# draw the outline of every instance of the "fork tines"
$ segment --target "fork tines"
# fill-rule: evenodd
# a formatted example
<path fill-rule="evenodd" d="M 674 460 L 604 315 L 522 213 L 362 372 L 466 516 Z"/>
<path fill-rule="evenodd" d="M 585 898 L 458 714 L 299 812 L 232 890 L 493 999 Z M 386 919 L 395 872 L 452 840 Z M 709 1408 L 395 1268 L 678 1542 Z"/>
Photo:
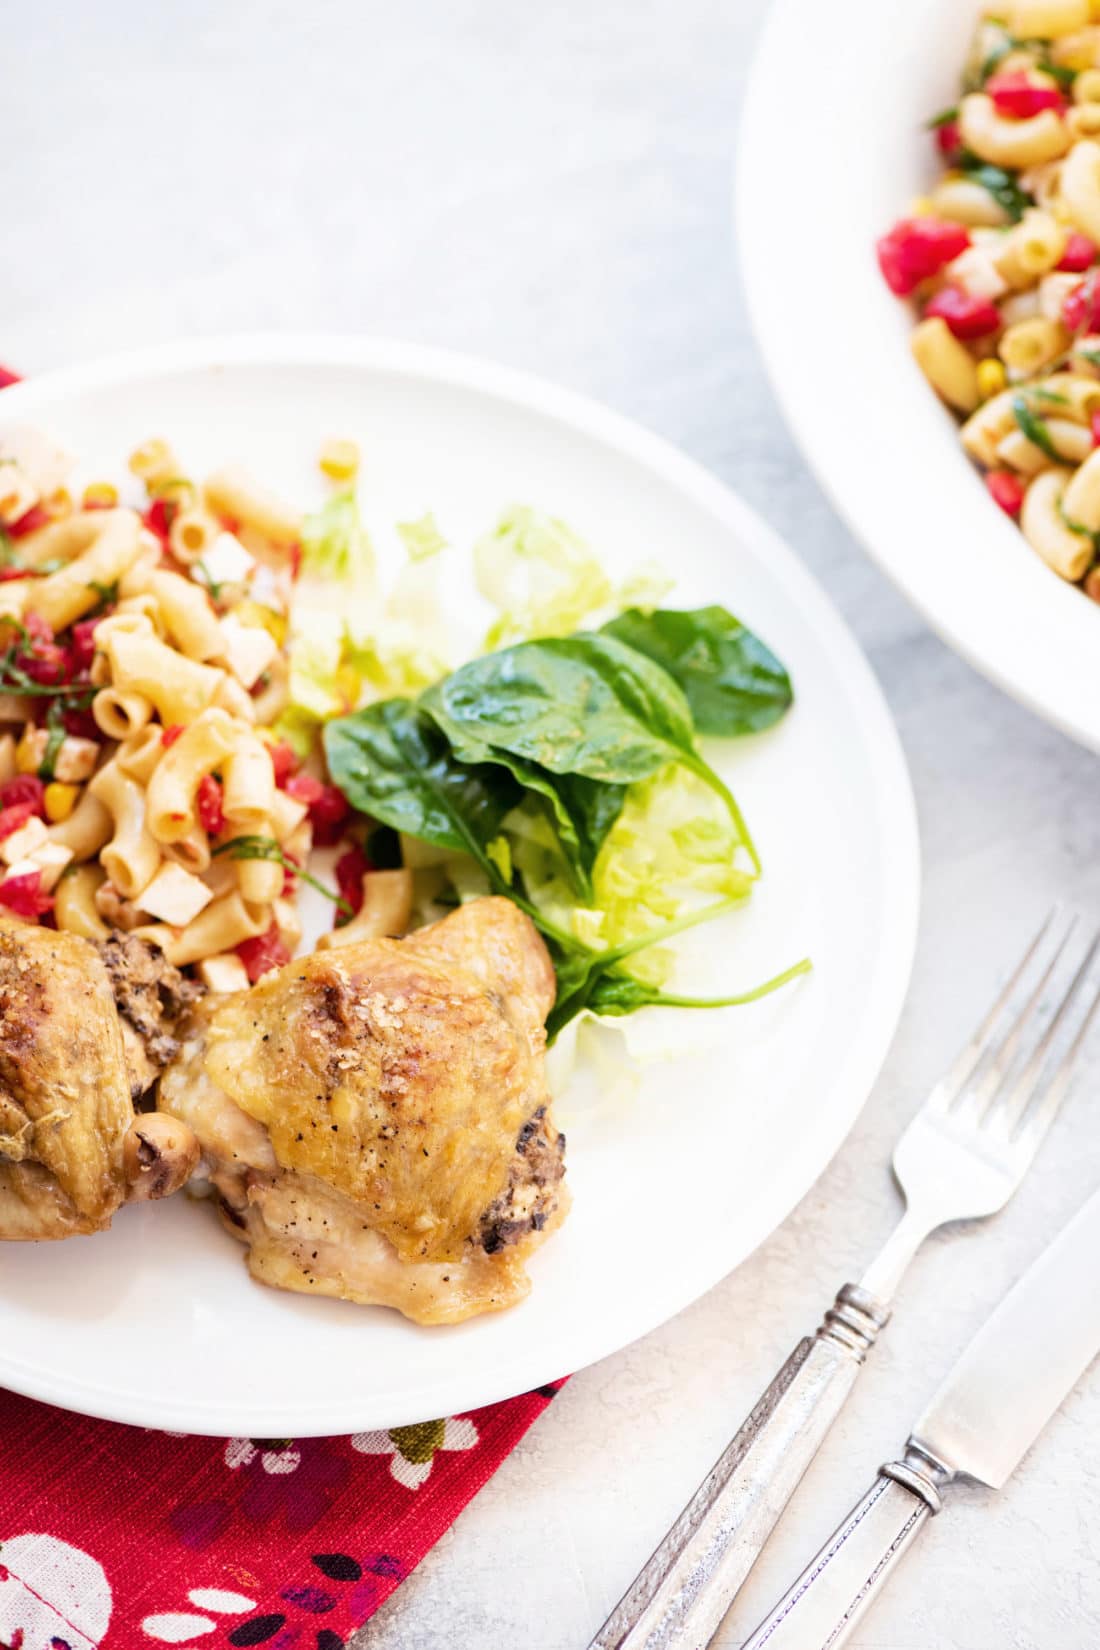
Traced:
<path fill-rule="evenodd" d="M 1083 951 L 1072 943 L 1079 918 L 1053 908 L 986 1017 L 941 1083 L 940 1103 L 946 1109 L 966 1110 L 973 1122 L 979 1121 L 1035 1151 L 1058 1110 L 1087 1034 L 1100 1005 L 1100 982 L 1090 976 L 1100 945 L 1099 931 Z"/>

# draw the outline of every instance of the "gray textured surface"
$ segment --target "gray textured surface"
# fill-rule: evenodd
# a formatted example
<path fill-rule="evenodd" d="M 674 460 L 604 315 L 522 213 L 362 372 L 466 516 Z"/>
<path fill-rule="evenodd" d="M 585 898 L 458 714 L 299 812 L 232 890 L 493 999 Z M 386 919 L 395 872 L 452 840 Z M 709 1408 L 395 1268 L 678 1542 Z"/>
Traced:
<path fill-rule="evenodd" d="M 256 327 L 371 330 L 482 352 L 591 392 L 669 436 L 739 489 L 791 539 L 842 607 L 883 681 L 908 751 L 920 807 L 927 881 L 914 989 L 889 1065 L 857 1129 L 818 1186 L 772 1240 L 732 1278 L 662 1331 L 577 1378 L 363 1638 L 378 1650 L 580 1650 L 787 1349 L 886 1231 L 896 1206 L 884 1165 L 895 1133 L 1037 912 L 1054 893 L 1100 907 L 1100 822 L 1097 763 L 991 690 L 930 635 L 851 543 L 800 462 L 779 418 L 743 318 L 730 226 L 729 185 L 738 103 L 764 0 L 566 0 L 539 8 L 492 0 L 316 0 L 312 7 L 244 0 L 21 7 L 4 0 L 5 251 L 0 263 L 0 355 L 26 371 L 170 336 Z M 855 1640 L 861 1650 L 1007 1650 L 1042 1645 L 1091 1650 L 1100 1638 L 1100 1370 L 1094 1370 L 1001 1498 L 963 1492 Z M 887 1452 L 961 1340 L 1100 1172 L 1095 1063 L 1031 1181 L 994 1231 L 937 1242 L 923 1257 L 871 1372 L 718 1642 L 733 1647 Z M 808 257 L 807 310 L 791 324 L 813 323 L 812 249 L 799 249 L 795 224 L 788 249 Z"/>

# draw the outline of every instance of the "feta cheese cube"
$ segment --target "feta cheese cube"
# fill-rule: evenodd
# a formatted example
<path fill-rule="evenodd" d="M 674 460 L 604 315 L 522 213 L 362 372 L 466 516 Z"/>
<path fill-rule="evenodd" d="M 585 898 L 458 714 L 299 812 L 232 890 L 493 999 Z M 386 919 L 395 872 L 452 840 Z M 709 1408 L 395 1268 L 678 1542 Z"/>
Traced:
<path fill-rule="evenodd" d="M 194 578 L 212 587 L 228 583 L 237 584 L 245 582 L 256 565 L 255 559 L 235 535 L 224 530 L 214 540 L 210 547 L 194 565 L 192 571 Z"/>
<path fill-rule="evenodd" d="M 251 689 L 276 656 L 278 648 L 274 639 L 266 629 L 242 625 L 231 613 L 219 622 L 224 641 L 224 655 L 232 673 L 246 689 Z"/>
<path fill-rule="evenodd" d="M 173 863 L 164 863 L 139 897 L 140 908 L 153 917 L 176 927 L 184 927 L 203 910 L 213 897 L 210 889 L 196 876 Z"/>
<path fill-rule="evenodd" d="M 89 778 L 95 770 L 101 747 L 93 740 L 67 734 L 58 749 L 53 767 L 53 777 L 62 783 L 79 783 Z M 45 757 L 50 737 L 49 729 L 28 724 L 21 739 L 17 752 L 17 765 L 20 772 L 37 774 Z"/>
<path fill-rule="evenodd" d="M 54 765 L 54 778 L 63 783 L 80 783 L 92 776 L 100 754 L 101 746 L 93 740 L 77 736 L 67 735 L 60 746 Z"/>
<path fill-rule="evenodd" d="M 233 953 L 220 953 L 201 960 L 197 966 L 199 977 L 208 990 L 215 993 L 228 993 L 249 989 L 250 983 L 247 972 L 240 958 Z"/>
<path fill-rule="evenodd" d="M 45 845 L 49 840 L 48 831 L 44 822 L 36 817 L 31 817 L 24 825 L 12 832 L 0 842 L 0 857 L 7 865 L 12 866 L 17 862 L 28 858 L 39 848 Z"/>
<path fill-rule="evenodd" d="M 256 568 L 251 578 L 249 592 L 251 599 L 262 605 L 268 606 L 279 612 L 285 608 L 287 600 L 287 586 L 285 574 L 278 572 L 269 565 L 261 563 Z"/>
<path fill-rule="evenodd" d="M 73 858 L 73 850 L 58 843 L 50 841 L 35 850 L 29 857 L 29 862 L 41 872 L 40 888 L 47 893 L 52 892 L 66 867 Z"/>

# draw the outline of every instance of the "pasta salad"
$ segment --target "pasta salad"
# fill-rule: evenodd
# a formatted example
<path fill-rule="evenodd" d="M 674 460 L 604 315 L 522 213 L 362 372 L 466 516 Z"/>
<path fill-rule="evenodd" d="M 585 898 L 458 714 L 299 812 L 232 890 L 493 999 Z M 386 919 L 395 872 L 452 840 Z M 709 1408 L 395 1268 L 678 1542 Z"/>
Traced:
<path fill-rule="evenodd" d="M 288 698 L 288 621 L 303 532 L 302 516 L 231 470 L 192 481 L 166 443 L 152 440 L 131 455 L 134 500 L 124 504 L 113 482 L 92 482 L 74 500 L 66 487 L 69 460 L 37 434 L 19 431 L 0 441 L 0 900 L 8 913 L 102 941 L 121 929 L 155 945 L 175 968 L 194 968 L 203 984 L 220 992 L 242 988 L 290 958 L 301 936 L 296 894 L 302 877 L 331 893 L 337 919 L 353 932 L 369 867 L 361 841 L 350 837 L 335 865 L 336 888 L 329 890 L 306 869 L 313 846 L 341 842 L 352 819 L 349 805 L 302 750 L 273 730 Z M 348 469 L 348 455 L 337 452 L 324 462 Z"/>
<path fill-rule="evenodd" d="M 878 266 L 893 293 L 912 302 L 919 316 L 911 338 L 913 356 L 931 385 L 961 423 L 960 438 L 997 505 L 1018 522 L 1026 541 L 1054 572 L 1100 602 L 1100 6 L 1093 0 L 1016 0 L 985 8 L 975 31 L 957 102 L 928 123 L 943 169 L 931 189 L 877 243 Z"/>

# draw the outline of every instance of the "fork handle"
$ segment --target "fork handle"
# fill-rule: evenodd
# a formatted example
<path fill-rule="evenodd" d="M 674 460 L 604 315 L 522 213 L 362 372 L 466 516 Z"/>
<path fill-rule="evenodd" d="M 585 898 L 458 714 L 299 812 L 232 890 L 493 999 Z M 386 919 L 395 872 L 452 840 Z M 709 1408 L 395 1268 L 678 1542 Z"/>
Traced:
<path fill-rule="evenodd" d="M 590 1645 L 588 1650 L 702 1650 L 709 1642 L 852 1389 L 866 1355 L 889 1318 L 889 1310 L 862 1287 L 845 1284 L 815 1335 L 800 1342 Z"/>
<path fill-rule="evenodd" d="M 952 1475 L 913 1446 L 912 1439 L 904 1460 L 883 1466 L 872 1488 L 841 1523 L 773 1610 L 741 1648 L 745 1650 L 840 1650 L 930 1516 L 941 1510 L 940 1492 Z"/>

